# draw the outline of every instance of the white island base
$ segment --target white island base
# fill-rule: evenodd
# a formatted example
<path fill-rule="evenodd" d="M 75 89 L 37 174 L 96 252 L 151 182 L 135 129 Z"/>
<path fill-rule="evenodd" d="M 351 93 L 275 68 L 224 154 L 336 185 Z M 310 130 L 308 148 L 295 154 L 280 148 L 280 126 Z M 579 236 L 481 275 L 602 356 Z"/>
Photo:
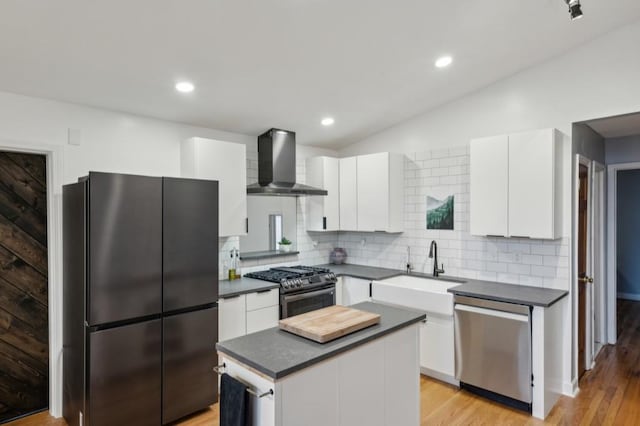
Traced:
<path fill-rule="evenodd" d="M 354 425 L 381 426 L 418 426 L 420 421 L 419 327 L 417 323 L 406 327 L 275 380 L 221 352 L 221 356 L 228 374 L 247 383 L 258 394 L 273 390 L 273 395 L 250 398 L 252 406 L 252 426 L 324 426 L 335 425 L 350 426 Z"/>

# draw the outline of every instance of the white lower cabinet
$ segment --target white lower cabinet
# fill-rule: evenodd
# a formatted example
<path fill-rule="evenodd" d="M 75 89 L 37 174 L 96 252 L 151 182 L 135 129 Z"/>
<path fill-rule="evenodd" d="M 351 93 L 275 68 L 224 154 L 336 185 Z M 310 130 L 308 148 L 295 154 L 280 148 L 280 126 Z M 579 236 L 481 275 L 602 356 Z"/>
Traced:
<path fill-rule="evenodd" d="M 427 374 L 431 375 L 441 380 L 451 381 L 449 379 L 455 376 L 454 332 L 453 318 L 431 314 L 427 314 L 427 318 L 426 322 L 422 323 L 420 329 L 420 364 Z"/>
<path fill-rule="evenodd" d="M 279 316 L 279 305 L 268 307 L 252 311 L 248 311 L 246 315 L 246 333 L 248 334 L 260 331 L 269 328 L 278 326 Z"/>
<path fill-rule="evenodd" d="M 279 318 L 279 289 L 275 288 L 267 291 L 256 292 L 220 299 L 218 303 L 219 307 L 219 341 L 224 341 L 277 326 Z"/>
<path fill-rule="evenodd" d="M 219 323 L 218 341 L 223 341 L 246 335 L 246 295 L 240 295 L 228 298 L 220 299 L 218 303 L 219 311 L 218 325 Z"/>
<path fill-rule="evenodd" d="M 345 276 L 342 279 L 342 291 L 341 293 L 342 305 L 347 306 L 366 301 L 370 301 L 370 286 L 371 282 L 367 280 Z"/>

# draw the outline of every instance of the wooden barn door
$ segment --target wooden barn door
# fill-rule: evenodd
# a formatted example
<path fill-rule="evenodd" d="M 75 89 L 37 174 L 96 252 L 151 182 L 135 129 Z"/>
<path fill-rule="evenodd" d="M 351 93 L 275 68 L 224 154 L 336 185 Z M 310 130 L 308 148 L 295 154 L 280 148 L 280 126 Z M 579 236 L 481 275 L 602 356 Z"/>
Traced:
<path fill-rule="evenodd" d="M 42 155 L 5 152 L 0 151 L 0 423 L 9 419 L 47 408 L 48 404 L 48 320 L 47 241 L 46 157 Z"/>

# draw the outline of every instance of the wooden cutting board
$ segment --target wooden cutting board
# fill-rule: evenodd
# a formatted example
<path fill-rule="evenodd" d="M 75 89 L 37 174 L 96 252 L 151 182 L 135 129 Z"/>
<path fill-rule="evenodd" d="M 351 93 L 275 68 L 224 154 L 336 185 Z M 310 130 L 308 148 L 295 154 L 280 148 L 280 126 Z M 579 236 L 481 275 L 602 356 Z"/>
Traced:
<path fill-rule="evenodd" d="M 380 315 L 339 305 L 332 306 L 281 320 L 279 322 L 280 329 L 284 330 L 320 343 L 325 343 L 354 332 L 379 323 L 380 319 Z"/>

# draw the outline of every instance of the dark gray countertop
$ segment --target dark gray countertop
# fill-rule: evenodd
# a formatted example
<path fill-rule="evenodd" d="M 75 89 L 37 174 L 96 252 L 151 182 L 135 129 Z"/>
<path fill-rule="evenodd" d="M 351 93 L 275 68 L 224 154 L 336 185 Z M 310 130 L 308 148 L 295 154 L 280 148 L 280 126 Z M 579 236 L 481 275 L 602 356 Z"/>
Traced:
<path fill-rule="evenodd" d="M 218 289 L 220 298 L 227 298 L 243 294 L 276 288 L 279 288 L 280 284 L 249 278 L 243 277 L 234 281 L 223 280 L 219 281 L 219 287 Z"/>
<path fill-rule="evenodd" d="M 369 280 L 380 280 L 390 278 L 395 276 L 402 275 L 404 271 L 399 270 L 375 267 L 361 265 L 343 264 L 338 265 L 332 264 L 324 264 L 322 265 L 314 265 L 318 267 L 328 268 L 338 276 L 349 276 L 351 277 Z"/>
<path fill-rule="evenodd" d="M 353 305 L 353 308 L 380 314 L 382 319 L 379 324 L 367 328 L 324 344 L 318 343 L 281 330 L 277 327 L 222 342 L 217 343 L 216 347 L 219 352 L 226 354 L 274 379 L 279 379 L 300 370 L 376 339 L 425 319 L 425 314 L 408 308 L 401 308 L 369 302 Z"/>
<path fill-rule="evenodd" d="M 465 283 L 448 289 L 448 291 L 456 295 L 467 296 L 497 301 L 534 306 L 549 307 L 567 295 L 567 291 L 500 283 L 475 280 L 469 280 Z"/>
<path fill-rule="evenodd" d="M 457 282 L 461 285 L 448 289 L 451 293 L 499 301 L 535 306 L 549 307 L 569 293 L 565 291 L 549 289 L 470 279 L 462 279 L 445 275 L 435 278 L 430 274 L 413 272 L 409 275 L 421 277 Z M 374 281 L 386 279 L 406 274 L 401 270 L 373 267 L 361 265 L 342 264 L 342 265 L 325 264 L 317 266 L 327 268 L 339 276 L 350 276 Z"/>

